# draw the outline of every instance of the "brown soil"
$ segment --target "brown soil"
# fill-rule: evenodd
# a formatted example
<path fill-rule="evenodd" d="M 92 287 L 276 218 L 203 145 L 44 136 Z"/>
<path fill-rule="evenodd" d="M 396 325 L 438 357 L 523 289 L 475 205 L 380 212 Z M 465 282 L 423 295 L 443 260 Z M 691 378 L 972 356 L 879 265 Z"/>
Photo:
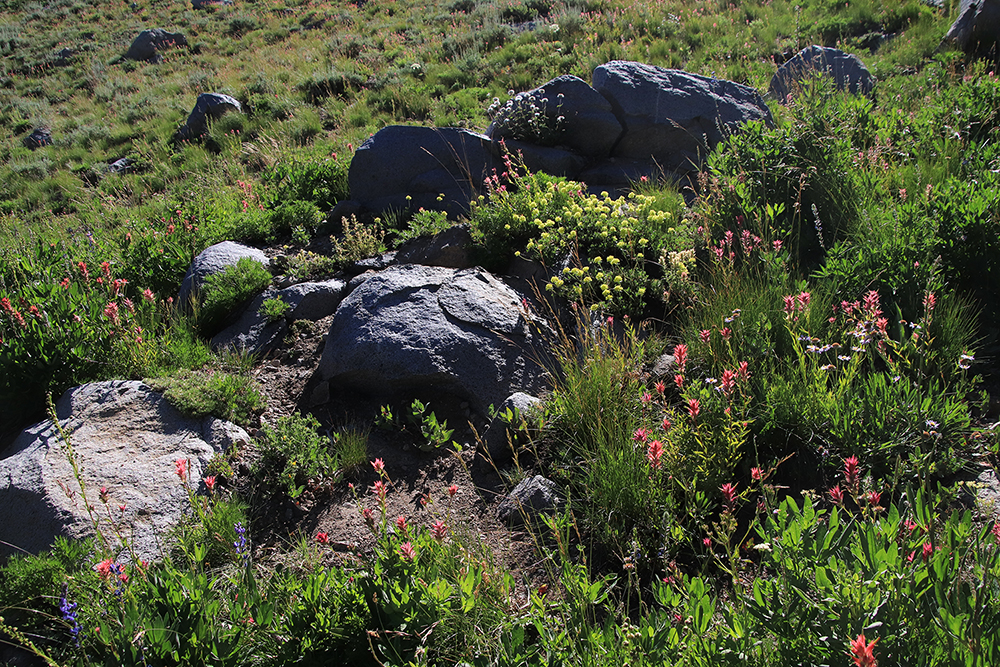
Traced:
<path fill-rule="evenodd" d="M 447 446 L 429 454 L 418 449 L 408 433 L 372 428 L 368 442 L 368 460 L 383 459 L 391 484 L 386 503 L 389 521 L 404 516 L 410 526 L 425 527 L 439 519 L 445 521 L 451 531 L 471 537 L 499 563 L 513 570 L 517 581 L 541 575 L 531 565 L 534 551 L 529 534 L 509 528 L 495 518 L 495 507 L 510 486 L 498 472 L 483 461 L 476 461 L 476 431 L 483 432 L 486 417 L 469 413 L 466 405 L 452 396 L 430 394 L 420 396 L 455 430 L 451 437 L 463 447 L 460 453 Z M 373 535 L 362 519 L 361 507 L 369 507 L 379 514 L 378 501 L 372 490 L 378 475 L 368 463 L 335 485 L 317 487 L 306 491 L 295 503 L 287 499 L 260 499 L 263 505 L 255 508 L 253 519 L 256 540 L 266 553 L 278 554 L 303 535 L 312 540 L 318 532 L 327 532 L 329 543 L 323 552 L 331 565 L 350 561 L 351 554 L 371 551 Z M 295 412 L 311 413 L 328 429 L 347 425 L 372 426 L 385 398 L 363 396 L 334 388 L 330 400 L 315 406 L 314 390 L 322 381 L 315 373 L 333 316 L 314 323 L 260 363 L 253 373 L 267 397 L 267 406 L 261 418 L 265 424 Z M 452 498 L 447 491 L 452 484 L 459 490 Z M 250 451 L 246 463 L 253 457 Z"/>

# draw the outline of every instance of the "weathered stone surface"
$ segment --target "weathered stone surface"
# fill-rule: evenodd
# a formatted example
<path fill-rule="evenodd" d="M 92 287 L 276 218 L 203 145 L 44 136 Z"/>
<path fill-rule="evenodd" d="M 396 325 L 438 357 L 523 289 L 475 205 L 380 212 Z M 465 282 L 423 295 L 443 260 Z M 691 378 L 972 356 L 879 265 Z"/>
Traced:
<path fill-rule="evenodd" d="M 215 336 L 211 342 L 214 349 L 244 350 L 255 353 L 268 351 L 279 346 L 288 332 L 287 320 L 306 320 L 315 321 L 334 313 L 341 300 L 345 285 L 343 281 L 333 279 L 328 281 L 300 283 L 280 290 L 269 288 L 253 299 L 236 322 Z M 264 302 L 270 299 L 279 299 L 291 306 L 286 317 L 270 323 L 260 310 Z"/>
<path fill-rule="evenodd" d="M 180 304 L 185 305 L 189 303 L 193 293 L 197 292 L 208 276 L 220 273 L 230 266 L 235 265 L 242 257 L 248 257 L 263 264 L 265 267 L 269 266 L 269 258 L 260 250 L 230 241 L 223 241 L 205 249 L 194 259 L 183 280 L 179 295 Z"/>
<path fill-rule="evenodd" d="M 513 460 L 512 446 L 517 448 L 520 438 L 524 438 L 532 428 L 532 414 L 542 406 L 541 399 L 523 392 L 515 392 L 504 401 L 497 411 L 496 415 L 490 422 L 482 437 L 482 447 L 486 465 L 500 467 L 505 466 Z"/>
<path fill-rule="evenodd" d="M 216 120 L 229 111 L 242 112 L 242 108 L 238 100 L 228 95 L 217 93 L 203 93 L 198 96 L 196 103 L 185 124 L 178 129 L 177 138 L 182 140 L 193 139 L 202 135 L 207 131 L 207 123 L 209 119 Z"/>
<path fill-rule="evenodd" d="M 190 418 L 177 411 L 161 395 L 139 381 L 109 381 L 85 385 L 67 391 L 56 405 L 57 418 L 71 443 L 89 503 L 93 505 L 101 530 L 112 542 L 112 548 L 119 549 L 109 524 L 107 507 L 115 517 L 123 516 L 137 554 L 146 560 L 161 557 L 169 531 L 189 507 L 188 495 L 176 473 L 175 461 L 182 458 L 189 462 L 188 476 L 197 490 L 210 457 L 239 441 L 248 442 L 250 437 L 239 427 L 214 418 Z M 47 420 L 26 429 L 7 450 L 8 455 L 0 461 L 0 553 L 10 553 L 3 541 L 34 554 L 50 546 L 56 536 L 82 537 L 94 534 L 64 443 L 52 421 Z M 108 507 L 98 498 L 101 486 L 108 488 Z M 124 516 L 118 506 L 125 505 Z"/>
<path fill-rule="evenodd" d="M 181 33 L 171 33 L 159 28 L 142 30 L 134 40 L 123 58 L 130 60 L 157 63 L 162 61 L 161 51 L 174 46 L 187 46 L 186 36 Z"/>
<path fill-rule="evenodd" d="M 361 203 L 366 209 L 378 212 L 409 209 L 445 210 L 456 216 L 467 212 L 469 203 L 482 188 L 485 177 L 491 175 L 496 167 L 503 165 L 495 159 L 489 138 L 463 129 L 396 126 L 388 126 L 364 142 L 354 154 L 349 171 L 351 198 Z"/>
<path fill-rule="evenodd" d="M 998 52 L 998 42 L 1000 42 L 1000 0 L 960 0 L 958 16 L 942 41 L 942 45 L 951 44 L 968 53 L 976 55 L 991 55 L 995 58 L 1000 59 Z"/>
<path fill-rule="evenodd" d="M 768 92 L 782 104 L 799 89 L 800 84 L 818 74 L 831 76 L 838 90 L 844 90 L 857 95 L 871 95 L 877 80 L 857 57 L 837 49 L 813 45 L 802 50 L 794 57 L 782 65 L 772 77 Z"/>
<path fill-rule="evenodd" d="M 461 270 L 413 265 L 397 265 L 370 276 L 343 300 L 335 315 L 317 371 L 320 376 L 334 384 L 347 385 L 375 395 L 432 387 L 463 397 L 481 414 L 489 404 L 497 405 L 516 390 L 534 391 L 541 387 L 542 375 L 532 346 L 540 343 L 534 329 L 524 318 L 521 306 L 522 297 L 491 275 L 480 269 Z"/>
<path fill-rule="evenodd" d="M 757 90 L 729 81 L 701 76 L 678 70 L 671 70 L 635 62 L 614 61 L 595 68 L 593 75 L 593 87 L 609 100 L 616 116 L 626 129 L 612 152 L 613 157 L 652 161 L 666 170 L 693 170 L 699 167 L 710 150 L 728 135 L 747 122 L 755 120 L 773 124 L 772 115 Z"/>
<path fill-rule="evenodd" d="M 23 141 L 23 145 L 27 148 L 33 150 L 52 144 L 52 138 L 51 131 L 46 128 L 35 128 Z"/>
<path fill-rule="evenodd" d="M 540 475 L 536 475 L 519 483 L 503 501 L 497 506 L 497 518 L 514 526 L 525 524 L 525 518 L 530 519 L 544 513 L 550 513 L 562 506 L 563 501 L 558 494 L 556 483 Z"/>
<path fill-rule="evenodd" d="M 109 174 L 126 174 L 134 171 L 134 166 L 133 161 L 129 158 L 122 158 L 107 166 L 107 170 Z"/>
<path fill-rule="evenodd" d="M 475 266 L 470 257 L 469 250 L 472 244 L 472 238 L 467 224 L 454 226 L 431 237 L 420 237 L 409 241 L 399 248 L 395 259 L 398 264 L 417 264 L 462 269 Z"/>
<path fill-rule="evenodd" d="M 556 78 L 535 89 L 521 95 L 513 104 L 515 117 L 524 107 L 533 106 L 547 116 L 552 124 L 557 117 L 562 117 L 561 132 L 554 141 L 554 145 L 564 146 L 584 156 L 597 157 L 607 157 L 623 130 L 607 99 L 578 77 L 565 75 Z M 514 124 L 510 120 L 512 114 L 505 114 L 495 119 L 485 134 L 495 140 L 510 140 L 520 138 Z"/>

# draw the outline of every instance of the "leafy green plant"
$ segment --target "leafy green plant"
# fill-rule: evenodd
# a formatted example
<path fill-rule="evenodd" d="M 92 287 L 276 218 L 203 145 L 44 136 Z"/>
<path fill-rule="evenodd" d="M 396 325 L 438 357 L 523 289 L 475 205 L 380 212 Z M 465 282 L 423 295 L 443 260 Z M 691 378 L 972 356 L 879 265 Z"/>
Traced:
<path fill-rule="evenodd" d="M 455 429 L 447 429 L 447 420 L 438 421 L 436 414 L 432 411 L 428 413 L 429 407 L 418 399 L 414 399 L 410 406 L 407 420 L 414 429 L 418 448 L 424 451 L 432 451 L 448 443 Z"/>
<path fill-rule="evenodd" d="M 274 323 L 284 319 L 291 310 L 291 306 L 286 302 L 279 298 L 265 299 L 261 305 L 259 313 L 263 315 L 268 323 Z"/>
<path fill-rule="evenodd" d="M 374 226 L 367 226 L 359 222 L 355 216 L 351 214 L 350 218 L 342 218 L 343 232 L 342 237 L 334 239 L 333 248 L 334 259 L 342 265 L 377 255 L 385 251 L 384 238 L 385 232 Z"/>
<path fill-rule="evenodd" d="M 236 309 L 270 285 L 272 277 L 269 271 L 259 262 L 244 256 L 234 265 L 229 266 L 221 272 L 207 277 L 199 293 L 198 326 L 203 335 L 209 337 L 219 332 Z"/>
<path fill-rule="evenodd" d="M 296 413 L 279 419 L 275 426 L 265 425 L 262 430 L 263 437 L 260 443 L 261 458 L 256 473 L 261 476 L 265 484 L 273 488 L 283 488 L 290 498 L 294 499 L 301 495 L 308 485 L 316 484 L 324 477 L 334 478 L 338 473 L 338 461 L 331 438 L 318 434 L 319 423 L 314 416 Z"/>

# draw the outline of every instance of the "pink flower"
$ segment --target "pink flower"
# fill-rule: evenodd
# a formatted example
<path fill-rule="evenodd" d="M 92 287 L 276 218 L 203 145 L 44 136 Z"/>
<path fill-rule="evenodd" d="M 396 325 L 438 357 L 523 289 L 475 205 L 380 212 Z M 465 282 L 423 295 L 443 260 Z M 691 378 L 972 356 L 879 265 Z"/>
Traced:
<path fill-rule="evenodd" d="M 205 477 L 203 481 L 210 492 L 213 492 L 216 484 L 216 476 L 215 475 Z"/>
<path fill-rule="evenodd" d="M 732 333 L 730 327 L 726 327 L 719 331 L 721 335 L 724 340 L 729 340 L 731 333 Z"/>
<path fill-rule="evenodd" d="M 730 483 L 722 484 L 721 490 L 726 508 L 727 511 L 732 511 L 737 496 L 735 484 Z"/>
<path fill-rule="evenodd" d="M 857 457 L 852 455 L 845 460 L 845 483 L 852 489 L 856 487 L 859 481 L 858 474 L 858 469 L 859 461 Z"/>
<path fill-rule="evenodd" d="M 659 440 L 653 440 L 649 445 L 647 452 L 647 458 L 651 466 L 654 470 L 660 468 L 662 462 L 663 448 Z"/>
<path fill-rule="evenodd" d="M 186 480 L 187 476 L 187 466 L 188 464 L 186 459 L 180 458 L 175 461 L 175 471 L 178 476 L 182 481 L 182 482 Z"/>
<path fill-rule="evenodd" d="M 839 485 L 838 485 L 831 488 L 828 493 L 832 502 L 837 505 L 842 505 L 844 500 L 844 496 L 843 491 Z"/>
<path fill-rule="evenodd" d="M 106 281 L 110 284 L 111 282 L 111 278 L 110 263 L 106 261 L 101 263 L 102 272 Z"/>
<path fill-rule="evenodd" d="M 378 458 L 371 462 L 372 467 L 376 472 L 381 475 L 384 471 L 385 468 L 383 459 Z"/>
<path fill-rule="evenodd" d="M 683 389 L 684 381 L 683 375 L 677 373 L 674 377 L 674 382 L 678 389 Z"/>
<path fill-rule="evenodd" d="M 932 292 L 928 291 L 924 298 L 924 304 L 925 310 L 929 313 L 933 311 L 935 307 L 936 303 L 936 295 Z"/>
<path fill-rule="evenodd" d="M 763 480 L 763 470 L 759 467 L 751 467 L 751 477 L 753 481 L 759 482 Z"/>
<path fill-rule="evenodd" d="M 438 520 L 432 524 L 431 534 L 434 539 L 440 542 L 446 537 L 448 529 L 443 521 Z"/>
<path fill-rule="evenodd" d="M 700 339 L 702 342 L 707 344 L 710 343 L 711 333 L 711 329 L 700 330 L 699 335 Z"/>
<path fill-rule="evenodd" d="M 933 553 L 933 546 L 929 542 L 925 542 L 922 546 L 922 557 L 924 561 L 928 560 Z"/>
<path fill-rule="evenodd" d="M 652 400 L 652 395 L 648 391 L 644 391 L 641 397 L 641 401 L 644 406 L 646 406 L 650 404 Z"/>
<path fill-rule="evenodd" d="M 737 370 L 737 377 L 740 382 L 745 382 L 749 380 L 748 362 L 744 361 L 741 361 Z"/>
<path fill-rule="evenodd" d="M 696 399 L 688 399 L 688 411 L 690 416 L 693 420 L 697 418 L 700 412 L 700 402 Z"/>
<path fill-rule="evenodd" d="M 454 485 L 449 486 L 447 490 L 448 491 L 449 497 L 453 497 L 457 494 L 458 490 L 458 489 L 457 485 L 453 484 Z"/>
<path fill-rule="evenodd" d="M 143 299 L 149 302 L 155 301 L 155 296 L 153 292 L 147 287 L 142 294 Z"/>
<path fill-rule="evenodd" d="M 126 504 L 121 504 L 120 506 L 119 504 L 119 509 L 122 514 L 124 514 L 125 511 L 127 506 Z"/>
<path fill-rule="evenodd" d="M 782 241 L 780 240 L 774 240 L 772 243 L 773 248 L 775 252 L 780 252 L 780 251 L 782 247 Z"/>
<path fill-rule="evenodd" d="M 100 562 L 96 565 L 96 570 L 99 576 L 103 579 L 107 579 L 111 572 L 111 568 L 113 564 L 113 561 L 109 559 L 105 559 Z"/>
<path fill-rule="evenodd" d="M 380 480 L 374 482 L 373 491 L 379 498 L 383 502 L 385 501 L 387 490 L 386 486 L 384 482 Z"/>
<path fill-rule="evenodd" d="M 674 351 L 674 355 L 676 363 L 681 374 L 684 373 L 688 356 L 688 346 L 682 343 L 675 346 Z"/>
<path fill-rule="evenodd" d="M 328 533 L 324 532 L 318 532 L 315 537 L 316 541 L 320 544 L 328 544 L 329 540 Z"/>
<path fill-rule="evenodd" d="M 655 385 L 655 389 L 658 394 L 662 396 L 665 392 L 666 386 L 663 381 L 658 381 Z"/>
<path fill-rule="evenodd" d="M 664 417 L 661 423 L 661 428 L 664 432 L 669 431 L 672 426 L 672 424 L 668 417 Z"/>
<path fill-rule="evenodd" d="M 991 531 L 994 536 L 999 543 L 1000 541 L 1000 522 L 995 522 Z"/>
<path fill-rule="evenodd" d="M 70 286 L 70 279 L 67 277 L 60 282 L 60 286 L 64 288 L 64 289 L 68 289 Z"/>
<path fill-rule="evenodd" d="M 405 533 L 408 528 L 405 516 L 399 516 L 395 521 L 396 526 L 399 531 Z"/>
<path fill-rule="evenodd" d="M 366 524 L 371 528 L 374 524 L 374 518 L 373 511 L 369 508 L 364 508 L 362 511 L 363 518 Z"/>
<path fill-rule="evenodd" d="M 703 538 L 702 542 L 705 547 L 711 547 L 712 541 L 710 537 L 706 537 L 704 538 Z"/>
<path fill-rule="evenodd" d="M 399 548 L 399 552 L 402 558 L 406 561 L 411 562 L 415 560 L 416 556 L 416 551 L 411 542 L 408 541 L 401 544 Z"/>
<path fill-rule="evenodd" d="M 873 654 L 873 649 L 878 639 L 866 643 L 866 636 L 862 633 L 854 640 L 850 644 L 850 653 L 856 667 L 877 667 L 875 658 Z"/>
<path fill-rule="evenodd" d="M 723 372 L 721 379 L 721 387 L 724 394 L 728 397 L 730 397 L 735 388 L 736 373 L 728 369 Z"/>
<path fill-rule="evenodd" d="M 876 491 L 872 491 L 867 495 L 867 499 L 870 505 L 874 507 L 878 507 L 881 497 L 881 493 Z"/>
<path fill-rule="evenodd" d="M 641 428 L 637 428 L 633 435 L 633 441 L 645 443 L 647 440 L 649 434 L 645 429 L 640 427 Z"/>
<path fill-rule="evenodd" d="M 118 324 L 118 317 L 119 309 L 117 303 L 112 301 L 107 304 L 103 312 L 104 316 L 108 318 L 113 324 Z"/>

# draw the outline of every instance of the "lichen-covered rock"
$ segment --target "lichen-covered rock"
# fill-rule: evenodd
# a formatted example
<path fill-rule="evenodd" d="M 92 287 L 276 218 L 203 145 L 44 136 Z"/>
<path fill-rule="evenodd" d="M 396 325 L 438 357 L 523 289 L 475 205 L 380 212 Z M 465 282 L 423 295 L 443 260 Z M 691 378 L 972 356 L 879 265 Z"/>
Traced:
<path fill-rule="evenodd" d="M 143 61 L 157 63 L 162 61 L 161 51 L 174 46 L 187 46 L 187 39 L 183 33 L 172 33 L 159 28 L 144 30 L 135 38 L 124 56 L 126 60 Z"/>
<path fill-rule="evenodd" d="M 526 519 L 531 519 L 541 514 L 553 512 L 559 508 L 564 502 L 557 492 L 557 485 L 552 481 L 540 475 L 522 480 L 497 507 L 497 518 L 511 525 L 523 525 Z"/>
<path fill-rule="evenodd" d="M 108 512 L 124 525 L 136 554 L 145 559 L 157 559 L 163 554 L 170 531 L 189 507 L 189 495 L 177 474 L 175 461 L 184 459 L 191 488 L 198 491 L 210 457 L 238 442 L 249 442 L 249 436 L 237 426 L 212 417 L 194 418 L 183 415 L 151 388 L 138 381 L 108 381 L 84 385 L 67 391 L 56 404 L 57 419 L 70 442 L 79 473 L 86 488 L 86 502 L 93 506 L 95 518 L 113 550 L 121 550 L 110 524 Z M 94 535 L 93 526 L 67 453 L 67 447 L 56 425 L 48 419 L 24 430 L 0 460 L 0 553 L 10 553 L 11 547 L 36 553 L 49 547 L 57 535 L 78 538 Z M 107 505 L 100 498 L 100 488 L 107 488 Z"/>
<path fill-rule="evenodd" d="M 226 113 L 231 111 L 242 112 L 242 108 L 240 102 L 231 96 L 219 93 L 203 93 L 198 96 L 196 103 L 184 125 L 177 132 L 177 139 L 184 140 L 194 139 L 204 134 L 208 127 L 208 120 L 215 120 L 222 117 Z"/>

